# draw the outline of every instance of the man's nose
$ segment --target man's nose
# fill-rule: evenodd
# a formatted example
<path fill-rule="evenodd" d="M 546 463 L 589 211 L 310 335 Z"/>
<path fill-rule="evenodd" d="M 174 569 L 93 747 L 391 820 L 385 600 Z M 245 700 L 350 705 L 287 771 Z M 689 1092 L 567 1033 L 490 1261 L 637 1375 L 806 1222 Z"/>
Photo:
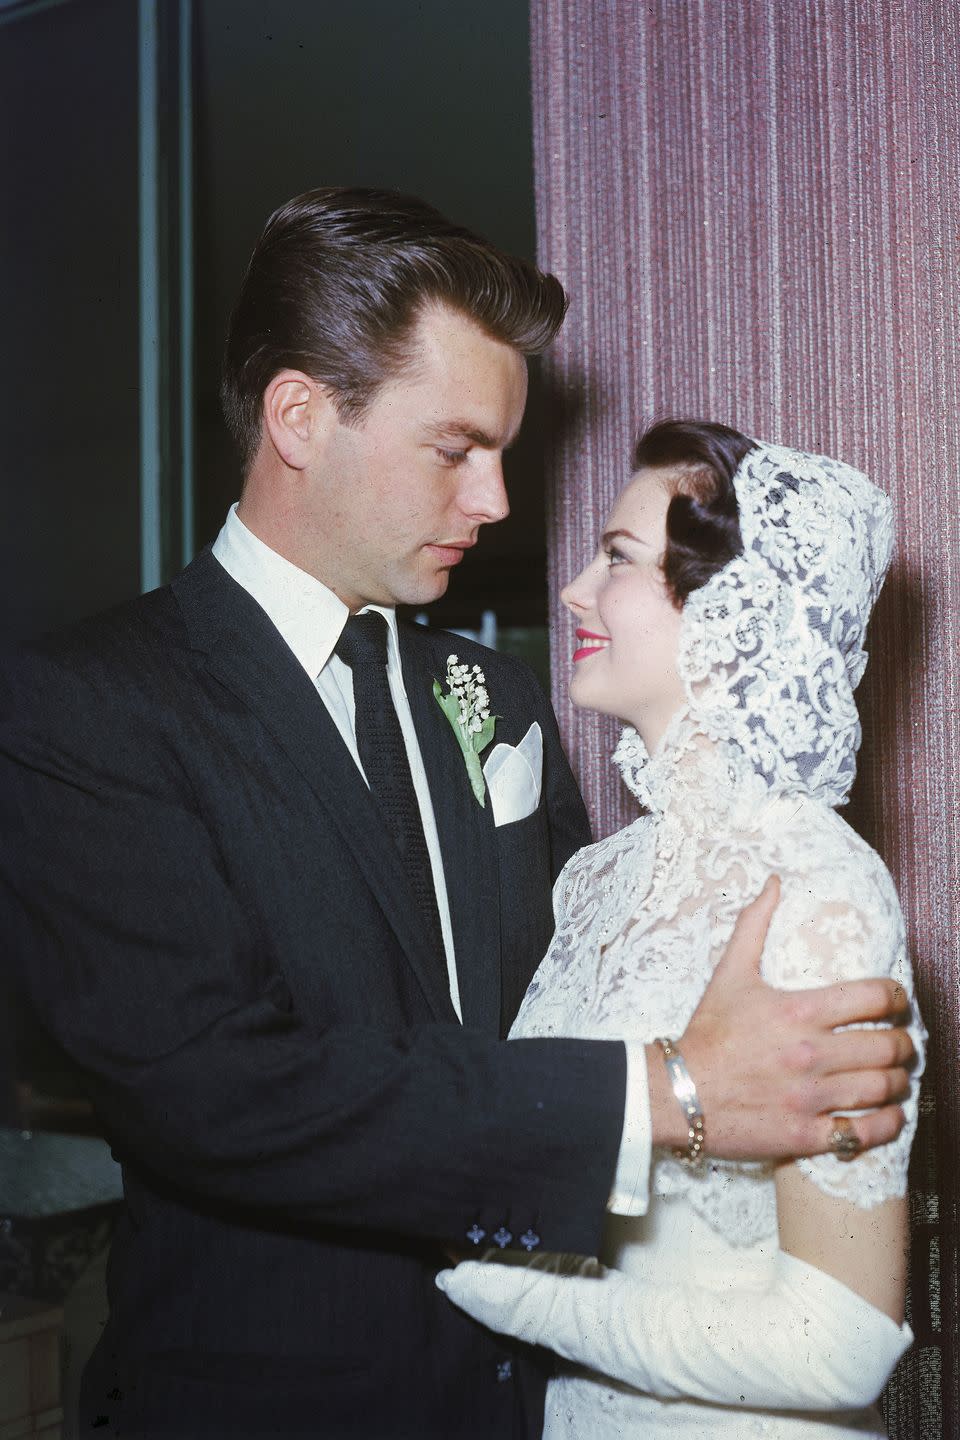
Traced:
<path fill-rule="evenodd" d="M 485 456 L 482 464 L 477 466 L 468 478 L 468 482 L 461 497 L 461 506 L 465 513 L 480 523 L 492 523 L 505 519 L 510 509 L 504 478 L 501 455 L 492 453 Z"/>

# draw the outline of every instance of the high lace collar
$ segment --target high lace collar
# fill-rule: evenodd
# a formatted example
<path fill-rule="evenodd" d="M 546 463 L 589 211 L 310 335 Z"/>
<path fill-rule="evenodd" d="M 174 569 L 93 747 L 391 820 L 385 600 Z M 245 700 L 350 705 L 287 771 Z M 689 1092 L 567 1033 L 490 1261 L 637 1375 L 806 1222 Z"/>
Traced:
<path fill-rule="evenodd" d="M 889 499 L 861 474 L 841 462 L 761 443 L 748 453 L 734 477 L 744 551 L 688 597 L 683 609 L 677 663 L 687 698 L 651 756 L 634 728 L 627 726 L 613 757 L 628 787 L 645 807 L 658 814 L 681 806 L 698 815 L 724 813 L 731 821 L 780 795 L 806 795 L 833 807 L 844 804 L 853 781 L 861 732 L 853 694 L 865 667 L 864 632 L 889 563 L 892 545 L 892 509 Z"/>
<path fill-rule="evenodd" d="M 684 828 L 739 829 L 753 826 L 760 811 L 786 792 L 773 790 L 747 763 L 744 754 L 731 742 L 710 742 L 686 707 L 676 715 L 651 756 L 638 732 L 631 725 L 624 728 L 611 758 L 620 771 L 624 783 L 646 810 L 657 816 L 668 815 Z"/>

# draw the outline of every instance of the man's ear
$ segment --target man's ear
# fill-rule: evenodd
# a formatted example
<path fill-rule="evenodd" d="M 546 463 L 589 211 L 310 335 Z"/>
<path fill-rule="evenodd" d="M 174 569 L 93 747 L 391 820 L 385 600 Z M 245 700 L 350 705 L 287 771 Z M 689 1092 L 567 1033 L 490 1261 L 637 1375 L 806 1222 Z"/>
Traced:
<path fill-rule="evenodd" d="M 328 391 L 304 372 L 286 369 L 277 373 L 268 384 L 263 394 L 263 426 L 265 435 L 285 464 L 294 470 L 303 470 L 314 459 L 336 418 L 336 411 Z"/>

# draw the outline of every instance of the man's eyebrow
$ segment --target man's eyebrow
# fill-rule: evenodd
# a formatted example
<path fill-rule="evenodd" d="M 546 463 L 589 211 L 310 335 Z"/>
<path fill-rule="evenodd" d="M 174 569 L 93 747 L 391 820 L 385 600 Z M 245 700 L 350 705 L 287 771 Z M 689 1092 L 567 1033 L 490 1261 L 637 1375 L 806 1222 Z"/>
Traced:
<path fill-rule="evenodd" d="M 606 531 L 601 537 L 601 547 L 605 547 L 615 540 L 622 537 L 626 538 L 639 544 L 646 545 L 650 543 L 625 528 Z"/>
<path fill-rule="evenodd" d="M 450 420 L 427 426 L 427 434 L 434 439 L 464 439 L 484 449 L 497 449 L 501 448 L 497 440 L 486 432 L 478 428 L 468 421 L 462 420 Z M 506 450 L 511 448 L 518 437 L 515 433 L 502 448 Z"/>

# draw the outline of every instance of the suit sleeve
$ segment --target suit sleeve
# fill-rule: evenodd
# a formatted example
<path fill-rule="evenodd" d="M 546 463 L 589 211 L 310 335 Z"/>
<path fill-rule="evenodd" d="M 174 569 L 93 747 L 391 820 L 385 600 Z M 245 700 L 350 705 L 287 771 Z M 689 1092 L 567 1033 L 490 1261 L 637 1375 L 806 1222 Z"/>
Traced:
<path fill-rule="evenodd" d="M 186 776 L 161 727 L 114 696 L 107 704 L 95 681 L 43 654 L 5 670 L 0 697 L 0 811 L 4 849 L 0 901 L 7 958 L 45 1025 L 85 1070 L 106 1132 L 121 1160 L 191 1196 L 321 1222 L 459 1239 L 475 1219 L 490 1232 L 509 1215 L 515 1235 L 533 1223 L 549 1248 L 589 1252 L 596 1248 L 622 1117 L 625 1059 L 622 1045 L 561 1041 L 491 1042 L 448 1025 L 424 1025 L 395 1036 L 357 1027 L 306 1028 L 277 988 L 277 974 L 264 961 L 254 921 L 227 879 L 215 838 L 207 832 Z"/>

